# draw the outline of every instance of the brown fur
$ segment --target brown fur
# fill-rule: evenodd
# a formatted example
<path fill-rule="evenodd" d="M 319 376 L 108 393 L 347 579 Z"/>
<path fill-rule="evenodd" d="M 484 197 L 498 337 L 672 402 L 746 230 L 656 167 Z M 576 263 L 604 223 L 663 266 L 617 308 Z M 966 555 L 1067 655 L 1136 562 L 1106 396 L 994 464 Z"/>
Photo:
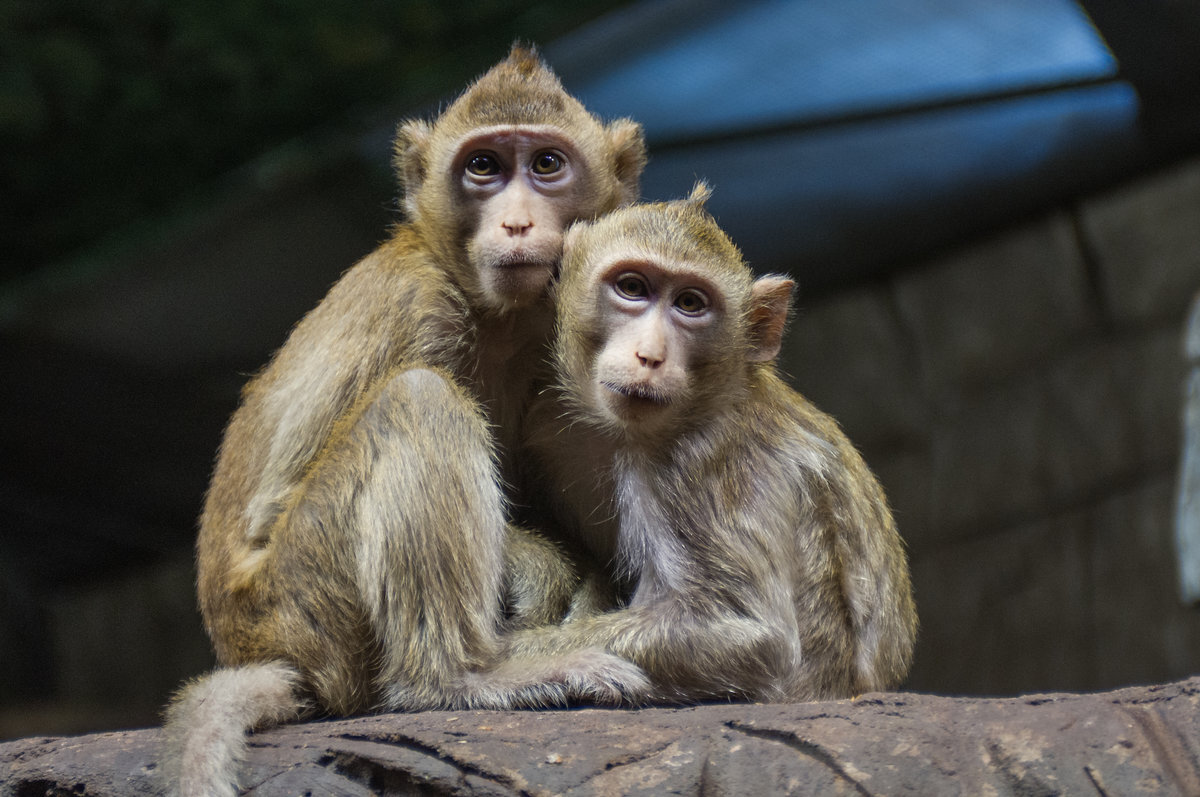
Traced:
<path fill-rule="evenodd" d="M 689 201 L 630 207 L 569 231 L 562 268 L 555 356 L 562 390 L 534 407 L 530 450 L 551 490 L 558 518 L 628 585 L 627 605 L 612 611 L 513 634 L 509 655 L 526 660 L 579 647 L 599 647 L 639 664 L 654 682 L 642 699 L 653 702 L 708 699 L 799 700 L 842 697 L 896 686 L 908 671 L 917 623 L 903 546 L 877 480 L 834 421 L 782 382 L 773 363 L 789 309 L 791 282 L 774 276 L 754 281 L 740 254 L 702 207 L 708 191 L 702 185 Z M 681 314 L 679 298 L 695 288 L 710 302 L 704 313 Z"/>
<path fill-rule="evenodd" d="M 197 550 L 200 609 L 221 665 L 259 678 L 258 663 L 279 663 L 266 673 L 318 712 L 342 714 L 378 709 L 558 704 L 572 697 L 611 702 L 623 698 L 612 684 L 641 677 L 634 667 L 604 654 L 517 672 L 495 667 L 505 599 L 518 624 L 546 621 L 563 610 L 575 580 L 554 547 L 506 523 L 501 481 L 552 325 L 548 287 L 560 257 L 563 229 L 574 220 L 592 218 L 634 198 L 645 155 L 640 127 L 626 119 L 604 125 L 585 111 L 533 52 L 515 46 L 509 57 L 478 80 L 434 122 L 406 122 L 396 137 L 396 158 L 409 218 L 380 247 L 344 275 L 324 300 L 301 321 L 269 364 L 248 384 L 224 437 L 200 524 Z M 505 162 L 504 181 L 475 177 L 467 170 L 480 154 Z M 562 166 L 549 180 L 533 172 L 530 154 L 550 151 Z M 181 738 L 195 717 L 182 709 L 171 715 Z"/>

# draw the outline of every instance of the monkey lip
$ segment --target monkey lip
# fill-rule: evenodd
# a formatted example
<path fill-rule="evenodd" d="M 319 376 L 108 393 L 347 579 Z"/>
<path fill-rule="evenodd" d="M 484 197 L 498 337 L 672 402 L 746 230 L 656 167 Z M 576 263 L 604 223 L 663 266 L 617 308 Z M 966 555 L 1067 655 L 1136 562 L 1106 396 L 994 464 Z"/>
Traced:
<path fill-rule="evenodd" d="M 652 386 L 643 384 L 627 384 L 605 381 L 602 385 L 610 391 L 631 400 L 635 403 L 656 406 L 667 406 L 670 402 L 669 397 L 662 391 Z"/>
<path fill-rule="evenodd" d="M 496 268 L 503 270 L 517 270 L 527 268 L 548 268 L 547 264 L 539 261 L 529 260 L 505 260 L 494 264 Z"/>
<path fill-rule="evenodd" d="M 533 268 L 548 269 L 553 267 L 554 263 L 548 261 L 534 252 L 524 252 L 516 251 L 507 253 L 494 259 L 492 263 L 492 267 L 503 270 L 515 270 L 527 268 Z"/>

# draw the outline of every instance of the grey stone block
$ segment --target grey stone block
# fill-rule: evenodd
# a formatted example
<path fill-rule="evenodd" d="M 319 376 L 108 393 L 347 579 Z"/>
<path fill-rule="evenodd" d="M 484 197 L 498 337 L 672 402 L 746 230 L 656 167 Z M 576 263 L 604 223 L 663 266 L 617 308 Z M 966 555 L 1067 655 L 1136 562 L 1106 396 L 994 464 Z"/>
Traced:
<path fill-rule="evenodd" d="M 923 447 L 899 450 L 885 451 L 863 450 L 864 456 L 883 486 L 900 532 L 911 552 L 921 551 L 937 538 L 932 523 L 931 465 L 928 448 Z"/>
<path fill-rule="evenodd" d="M 109 703 L 127 708 L 131 716 L 140 717 L 150 710 L 152 717 L 185 678 L 197 675 L 212 666 L 214 660 L 195 605 L 194 567 L 189 557 L 138 570 L 125 577 L 96 584 L 58 597 L 51 605 L 51 623 L 57 668 L 58 694 L 66 700 L 92 705 Z"/>
<path fill-rule="evenodd" d="M 1144 323 L 1151 320 L 1182 317 L 1193 294 L 1200 286 L 1200 164 L 1200 160 L 1088 201 L 1081 208 L 1081 222 L 1098 263 L 1104 293 L 1117 322 Z"/>
<path fill-rule="evenodd" d="M 1116 494 L 1094 506 L 1087 515 L 1092 538 L 1091 553 L 1095 636 L 1092 642 L 1099 684 L 1145 683 L 1194 672 L 1200 664 L 1200 615 L 1179 602 L 1171 537 L 1174 480 L 1167 474 L 1126 493 Z"/>
<path fill-rule="evenodd" d="M 856 445 L 865 446 L 887 441 L 925 436 L 927 412 L 914 353 L 883 288 L 860 288 L 811 306 L 801 303 L 786 337 L 779 365 L 794 386 L 823 410 L 836 417 Z"/>
<path fill-rule="evenodd" d="M 1141 477 L 1146 471 L 1171 472 L 1177 459 L 1178 439 L 1179 380 L 1182 372 L 1174 329 L 1162 329 L 1088 346 L 1002 388 L 973 394 L 936 424 L 933 447 L 933 522 L 939 534 L 970 536 L 980 524 L 997 528 L 1082 503 L 1113 485 Z"/>
<path fill-rule="evenodd" d="M 1055 215 L 951 255 L 925 268 L 900 276 L 895 287 L 898 306 L 914 338 L 928 374 L 937 387 L 992 383 L 1027 364 L 1041 359 L 1096 328 L 1096 317 L 1072 223 L 1064 213 Z"/>
<path fill-rule="evenodd" d="M 1174 540 L 1178 567 L 1180 594 L 1184 601 L 1193 604 L 1200 604 L 1200 296 L 1194 301 L 1185 332 L 1185 351 L 1189 372 L 1186 378 L 1183 414 L 1183 441 L 1176 507 Z"/>

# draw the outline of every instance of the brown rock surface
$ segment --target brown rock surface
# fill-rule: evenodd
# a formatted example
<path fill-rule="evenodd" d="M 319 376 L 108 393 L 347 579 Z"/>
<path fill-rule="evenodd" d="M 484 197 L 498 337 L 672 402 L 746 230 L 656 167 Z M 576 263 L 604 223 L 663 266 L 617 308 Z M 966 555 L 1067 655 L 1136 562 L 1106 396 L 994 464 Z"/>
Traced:
<path fill-rule="evenodd" d="M 1174 683 L 1093 694 L 1049 694 L 997 699 L 953 698 L 907 693 L 869 694 L 854 700 L 775 705 L 719 704 L 678 709 L 487 712 L 437 712 L 383 715 L 285 726 L 253 736 L 245 781 L 250 795 L 453 794 L 457 795 L 560 794 L 746 794 L 971 795 L 1133 794 L 1200 795 L 1200 676 Z M 63 738 L 33 738 L 0 744 L 0 794 L 17 796 L 70 794 L 128 796 L 160 793 L 154 774 L 161 733 L 155 729 Z"/>

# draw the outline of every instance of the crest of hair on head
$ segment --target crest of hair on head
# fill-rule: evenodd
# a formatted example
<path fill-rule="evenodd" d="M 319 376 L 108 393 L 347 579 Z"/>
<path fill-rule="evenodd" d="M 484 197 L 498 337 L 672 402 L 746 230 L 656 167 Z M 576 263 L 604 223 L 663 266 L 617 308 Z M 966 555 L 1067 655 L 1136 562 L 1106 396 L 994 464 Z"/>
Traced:
<path fill-rule="evenodd" d="M 690 205 L 698 209 L 703 209 L 707 201 L 712 196 L 712 189 L 705 180 L 697 180 L 694 184 L 692 189 L 685 201 Z"/>
<path fill-rule="evenodd" d="M 513 42 L 509 53 L 506 59 L 522 75 L 529 77 L 543 65 L 535 45 L 522 43 L 518 40 Z"/>
<path fill-rule="evenodd" d="M 472 126 L 495 124 L 535 124 L 546 123 L 565 116 L 580 118 L 589 116 L 578 101 L 566 94 L 559 79 L 542 60 L 536 49 L 515 42 L 507 57 L 475 81 L 447 110 L 444 119 L 461 119 L 461 124 Z"/>

